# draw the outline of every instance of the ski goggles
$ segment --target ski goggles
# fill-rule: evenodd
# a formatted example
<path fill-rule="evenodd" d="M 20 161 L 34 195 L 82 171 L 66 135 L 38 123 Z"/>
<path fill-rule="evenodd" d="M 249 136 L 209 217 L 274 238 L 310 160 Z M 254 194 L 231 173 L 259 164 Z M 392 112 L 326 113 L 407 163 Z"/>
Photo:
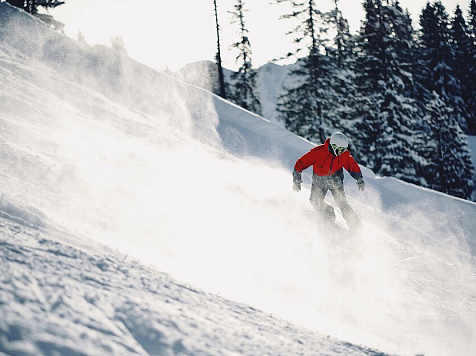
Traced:
<path fill-rule="evenodd" d="M 344 153 L 347 149 L 348 148 L 342 147 L 337 147 L 337 145 L 333 144 L 332 143 L 332 147 L 335 153 L 340 155 L 340 154 Z"/>

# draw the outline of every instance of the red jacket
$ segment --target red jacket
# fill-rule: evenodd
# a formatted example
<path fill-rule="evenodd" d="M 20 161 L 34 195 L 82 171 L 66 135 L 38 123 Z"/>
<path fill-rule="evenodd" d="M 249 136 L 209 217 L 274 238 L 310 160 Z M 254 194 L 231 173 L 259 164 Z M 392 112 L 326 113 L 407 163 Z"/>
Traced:
<path fill-rule="evenodd" d="M 362 178 L 361 169 L 354 159 L 348 151 L 336 156 L 329 150 L 330 140 L 328 137 L 324 144 L 317 146 L 304 155 L 299 159 L 297 161 L 294 167 L 295 171 L 299 173 L 312 165 L 314 174 L 318 176 L 331 176 L 338 172 L 342 174 L 341 170 L 344 168 L 349 172 L 354 179 Z"/>

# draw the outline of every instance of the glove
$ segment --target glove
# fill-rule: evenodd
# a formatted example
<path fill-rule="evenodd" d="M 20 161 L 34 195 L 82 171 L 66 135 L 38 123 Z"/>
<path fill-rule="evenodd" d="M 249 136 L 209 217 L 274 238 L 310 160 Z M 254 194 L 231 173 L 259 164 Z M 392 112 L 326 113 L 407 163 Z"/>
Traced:
<path fill-rule="evenodd" d="M 364 191 L 365 189 L 365 183 L 363 179 L 361 178 L 360 177 L 357 181 L 358 188 L 360 191 Z"/>
<path fill-rule="evenodd" d="M 297 170 L 293 170 L 293 189 L 296 193 L 297 192 L 301 191 L 301 172 L 295 171 Z"/>

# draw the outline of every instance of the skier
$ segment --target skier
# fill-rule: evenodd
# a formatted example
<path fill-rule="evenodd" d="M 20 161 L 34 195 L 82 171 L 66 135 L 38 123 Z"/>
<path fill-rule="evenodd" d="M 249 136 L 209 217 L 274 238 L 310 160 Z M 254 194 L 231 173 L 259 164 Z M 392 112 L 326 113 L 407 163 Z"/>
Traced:
<path fill-rule="evenodd" d="M 347 170 L 353 178 L 357 180 L 358 189 L 363 192 L 365 188 L 365 183 L 359 166 L 350 154 L 348 150 L 348 139 L 342 132 L 334 132 L 331 137 L 326 139 L 325 143 L 314 148 L 297 160 L 293 172 L 293 189 L 298 193 L 301 189 L 301 172 L 312 165 L 313 169 L 312 184 L 310 197 L 310 201 L 314 209 L 325 221 L 334 222 L 336 217 L 335 212 L 333 207 L 324 202 L 325 194 L 330 190 L 350 229 L 359 229 L 361 224 L 360 220 L 347 201 L 344 190 L 344 178 L 343 167 Z"/>

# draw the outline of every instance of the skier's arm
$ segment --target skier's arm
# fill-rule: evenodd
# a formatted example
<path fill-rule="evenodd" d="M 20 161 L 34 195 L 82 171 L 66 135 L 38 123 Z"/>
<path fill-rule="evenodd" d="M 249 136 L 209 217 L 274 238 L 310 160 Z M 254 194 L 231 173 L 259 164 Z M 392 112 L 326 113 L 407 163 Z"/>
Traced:
<path fill-rule="evenodd" d="M 314 163 L 315 157 L 315 149 L 316 148 L 312 149 L 296 161 L 293 172 L 293 181 L 296 183 L 300 184 L 302 181 L 301 176 L 301 172 L 309 167 Z"/>
<path fill-rule="evenodd" d="M 344 167 L 350 174 L 355 180 L 363 179 L 363 176 L 360 167 L 351 155 L 349 155 L 348 159 L 345 164 Z"/>
<path fill-rule="evenodd" d="M 349 159 L 347 161 L 347 165 L 346 163 L 345 168 L 356 181 L 357 179 L 357 183 L 359 190 L 364 191 L 365 187 L 365 182 L 364 182 L 362 173 L 360 167 L 351 155 L 349 155 Z"/>

